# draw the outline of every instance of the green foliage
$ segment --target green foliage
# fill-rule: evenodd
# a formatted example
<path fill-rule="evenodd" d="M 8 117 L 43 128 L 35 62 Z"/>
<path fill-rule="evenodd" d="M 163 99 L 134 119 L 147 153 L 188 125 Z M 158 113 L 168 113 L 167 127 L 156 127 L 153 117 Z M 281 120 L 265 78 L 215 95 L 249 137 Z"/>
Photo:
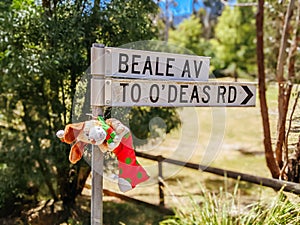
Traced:
<path fill-rule="evenodd" d="M 300 220 L 300 206 L 299 202 L 293 202 L 293 199 L 289 199 L 282 191 L 278 192 L 276 196 L 271 199 L 261 200 L 255 203 L 244 206 L 240 204 L 238 183 L 237 183 L 232 193 L 228 192 L 225 184 L 225 188 L 221 187 L 218 193 L 212 193 L 201 186 L 201 194 L 197 196 L 191 194 L 187 203 L 183 203 L 175 209 L 175 216 L 172 216 L 160 223 L 161 225 L 166 224 L 175 225 L 184 224 L 188 225 L 197 224 L 214 224 L 249 225 L 274 224 L 299 224 Z"/>
<path fill-rule="evenodd" d="M 200 19 L 194 15 L 187 19 L 183 20 L 175 30 L 170 30 L 169 37 L 169 43 L 188 49 L 197 55 L 211 56 L 211 69 L 217 73 L 221 73 L 224 75 L 230 75 L 235 76 L 237 72 L 240 75 L 252 75 L 256 74 L 255 27 L 255 15 L 254 11 L 247 7 L 225 7 L 220 17 L 218 17 L 214 32 L 211 31 L 212 27 L 205 28 L 201 25 L 205 22 L 205 16 L 201 16 L 204 13 L 199 11 L 200 16 L 202 17 L 202 24 Z M 206 4 L 210 7 L 210 2 L 206 1 Z M 211 33 L 215 33 L 213 37 L 211 37 Z M 204 33 L 209 32 L 210 34 Z M 211 20 L 215 21 L 216 19 Z"/>
<path fill-rule="evenodd" d="M 215 38 L 211 40 L 213 54 L 212 59 L 212 64 L 216 70 L 220 70 L 228 68 L 232 68 L 228 73 L 232 75 L 236 72 L 241 73 L 245 73 L 251 75 L 256 74 L 255 35 L 255 15 L 254 11 L 250 8 L 246 7 L 233 7 L 235 8 L 226 7 L 223 11 L 222 15 L 218 19 L 218 23 L 215 28 Z"/>
<path fill-rule="evenodd" d="M 274 80 L 276 75 L 276 69 L 279 50 L 281 39 L 284 21 L 285 19 L 285 15 L 289 1 L 270 1 L 265 3 L 265 8 L 264 13 L 265 17 L 264 30 L 264 42 L 265 46 L 264 47 L 265 58 L 266 76 L 270 79 Z M 300 6 L 295 6 L 293 12 L 291 19 L 291 26 L 288 30 L 289 33 L 288 40 L 289 38 L 285 56 L 286 58 L 292 41 L 292 34 L 295 22 L 297 15 L 296 9 Z M 296 75 L 298 70 L 299 73 L 299 54 L 296 53 L 296 63 L 295 65 Z M 300 28 L 298 26 L 298 34 Z M 299 76 L 295 79 L 299 80 Z"/>
<path fill-rule="evenodd" d="M 5 53 L 1 59 L 1 84 L 1 106 L 2 122 L 1 133 L 4 134 L 1 138 L 2 145 L 1 152 L 1 158 L 8 167 L 0 173 L 8 183 L 1 183 L 1 192 L 13 196 L 17 191 L 17 195 L 23 195 L 26 191 L 26 179 L 29 183 L 33 178 L 37 184 L 40 176 L 36 173 L 38 162 L 35 166 L 34 162 L 39 159 L 40 154 L 36 151 L 39 149 L 38 138 L 42 141 L 45 137 L 42 124 L 43 118 L 38 122 L 38 112 L 37 107 L 32 107 L 32 102 L 37 102 L 44 103 L 42 95 L 41 97 L 42 80 L 34 72 L 37 68 L 39 46 L 34 46 L 31 33 L 27 35 L 25 30 L 29 27 L 29 23 L 39 24 L 35 17 L 37 12 L 32 8 L 27 8 L 31 12 L 21 11 L 17 12 L 13 11 L 4 18 L 3 26 L 7 25 L 12 28 L 9 32 L 6 26 L 0 28 L 8 33 L 1 35 L 2 42 L 1 49 Z M 23 101 L 19 101 L 23 96 L 27 98 Z M 3 208 L 3 201 L 0 207 Z M 22 173 L 22 179 L 19 178 Z M 32 122 L 32 126 L 28 125 Z"/>
<path fill-rule="evenodd" d="M 200 22 L 200 19 L 198 18 L 194 15 L 192 15 L 192 16 L 180 23 L 177 29 L 173 30 L 170 30 L 169 35 L 169 42 L 184 49 L 187 49 L 197 55 L 206 55 L 206 57 L 209 53 L 208 50 L 210 49 L 209 44 L 202 36 L 203 35 L 202 26 Z"/>
<path fill-rule="evenodd" d="M 155 139 L 164 137 L 164 136 L 180 126 L 180 121 L 179 116 L 177 112 L 174 108 L 160 107 L 114 107 L 113 109 L 109 108 L 106 110 L 105 117 L 110 117 L 117 118 L 124 124 L 129 127 L 133 135 L 134 146 L 141 146 L 155 140 Z"/>
<path fill-rule="evenodd" d="M 235 209 L 236 200 L 237 194 L 237 184 L 232 194 L 220 187 L 219 193 L 211 193 L 207 190 L 204 187 L 200 186 L 201 192 L 200 196 L 190 195 L 188 194 L 189 198 L 186 203 L 182 202 L 179 207 L 175 207 L 175 215 L 166 220 L 161 222 L 160 224 L 204 224 L 234 224 L 234 216 L 231 215 Z"/>
<path fill-rule="evenodd" d="M 111 46 L 118 47 L 118 46 L 139 40 L 150 40 L 156 37 L 157 30 L 152 24 L 152 20 L 158 12 L 158 8 L 154 1 L 142 0 L 134 0 L 130 1 L 118 0 L 111 0 L 104 6 L 103 10 L 100 14 L 101 18 L 101 25 L 98 29 L 99 36 L 98 41 L 99 43 L 103 43 L 107 46 Z"/>
<path fill-rule="evenodd" d="M 20 172 L 22 175 L 22 173 L 21 169 L 25 167 L 19 165 L 18 169 L 14 170 L 15 165 L 12 166 L 13 162 L 9 165 L 5 164 L 1 164 L 0 173 L 1 184 L 0 185 L 0 206 L 1 210 L 0 213 L 0 217 L 2 217 L 13 212 L 16 206 L 17 205 L 11 204 L 12 203 L 16 202 L 16 200 L 21 199 L 26 192 L 24 191 L 24 187 L 26 187 L 26 178 L 21 176 L 20 178 Z M 9 205 L 6 203 L 10 203 L 10 204 Z M 13 178 L 15 179 L 10 179 Z"/>
<path fill-rule="evenodd" d="M 135 128 L 131 130 L 133 130 L 135 145 L 139 145 L 146 144 L 150 139 L 154 139 L 162 136 L 167 133 L 174 129 L 179 127 L 180 123 L 177 112 L 173 109 L 167 108 L 146 107 L 140 108 L 136 107 L 132 109 L 129 120 L 129 126 Z M 135 119 L 139 117 L 139 120 Z"/>
<path fill-rule="evenodd" d="M 37 5 L 31 0 L 25 1 L 16 0 L 1 2 L 0 7 L 5 7 L 7 11 L 2 11 L 0 17 L 0 133 L 0 176 L 1 180 L 0 187 L 1 198 L 0 205 L 1 211 L 9 205 L 13 208 L 15 204 L 29 197 L 31 189 L 37 189 L 39 198 L 50 198 L 63 201 L 68 210 L 83 187 L 78 186 L 78 177 L 81 167 L 88 167 L 83 161 L 75 165 L 70 165 L 68 161 L 69 146 L 61 143 L 55 135 L 56 131 L 63 128 L 66 124 L 72 122 L 73 98 L 75 94 L 75 88 L 81 77 L 89 66 L 90 46 L 99 39 L 106 45 L 117 46 L 124 43 L 155 37 L 155 29 L 152 23 L 151 19 L 157 8 L 153 1 L 110 1 L 99 10 L 96 6 L 92 7 L 89 1 L 56 1 L 55 5 L 45 6 Z M 175 127 L 171 125 L 169 129 Z"/>
<path fill-rule="evenodd" d="M 248 214 L 241 217 L 241 224 L 299 224 L 300 220 L 300 214 L 299 212 L 300 206 L 299 202 L 293 202 L 291 198 L 290 200 L 281 190 L 274 198 L 269 201 L 265 202 L 259 202 L 254 204 L 250 206 L 250 210 Z"/>
<path fill-rule="evenodd" d="M 9 9 L 10 4 L 11 6 L 12 0 L 2 0 L 0 3 L 0 12 L 3 12 Z"/>

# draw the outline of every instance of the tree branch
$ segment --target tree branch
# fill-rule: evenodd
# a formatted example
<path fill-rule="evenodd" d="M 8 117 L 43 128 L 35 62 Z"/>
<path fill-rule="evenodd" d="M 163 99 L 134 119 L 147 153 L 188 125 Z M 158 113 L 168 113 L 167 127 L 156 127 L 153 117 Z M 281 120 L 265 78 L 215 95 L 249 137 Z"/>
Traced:
<path fill-rule="evenodd" d="M 256 24 L 257 48 L 256 46 L 257 59 L 259 86 L 259 97 L 261 109 L 261 113 L 263 125 L 264 137 L 264 144 L 266 161 L 268 168 L 269 168 L 273 178 L 279 178 L 280 172 L 279 168 L 274 157 L 271 140 L 270 129 L 267 101 L 266 100 L 265 74 L 264 67 L 264 55 L 263 48 L 264 50 L 263 39 L 263 32 L 264 10 L 264 0 L 258 0 L 258 11 L 256 17 Z"/>
<path fill-rule="evenodd" d="M 289 82 L 285 83 L 284 72 L 284 65 L 286 62 L 285 57 L 285 53 L 287 46 L 287 41 L 289 34 L 291 17 L 294 6 L 294 0 L 290 0 L 287 11 L 285 16 L 285 20 L 279 53 L 277 64 L 277 77 L 279 94 L 278 95 L 278 114 L 279 112 L 278 119 L 277 132 L 276 151 L 275 149 L 276 155 L 276 159 L 280 169 L 283 167 L 283 151 L 284 143 L 288 141 L 285 139 L 286 135 L 286 121 L 289 103 L 291 92 L 293 86 L 292 79 L 295 75 L 295 71 L 294 67 L 295 63 L 295 54 L 297 47 L 297 33 L 299 22 L 296 21 L 294 33 L 295 35 L 292 42 L 289 53 L 287 61 L 288 61 L 288 81 Z M 298 18 L 295 19 L 298 20 Z"/>
<path fill-rule="evenodd" d="M 283 28 L 281 40 L 279 52 L 277 63 L 276 74 L 278 83 L 279 82 L 283 82 L 284 80 L 284 55 L 286 48 L 288 36 L 288 31 L 290 19 L 293 7 L 294 7 L 294 0 L 290 0 L 287 11 L 285 17 L 284 26 Z"/>

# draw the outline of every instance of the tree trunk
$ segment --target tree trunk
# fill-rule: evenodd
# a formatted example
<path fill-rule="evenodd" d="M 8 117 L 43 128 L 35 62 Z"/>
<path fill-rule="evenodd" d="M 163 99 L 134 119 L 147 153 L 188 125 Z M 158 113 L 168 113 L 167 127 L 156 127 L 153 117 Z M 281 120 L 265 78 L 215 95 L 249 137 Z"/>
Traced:
<path fill-rule="evenodd" d="M 85 166 L 81 164 L 81 167 L 80 165 L 77 178 L 77 182 L 76 191 L 77 195 L 80 195 L 82 191 L 83 190 L 87 179 L 91 171 L 91 167 L 89 166 Z"/>
<path fill-rule="evenodd" d="M 51 2 L 50 0 L 42 0 L 42 7 L 45 9 L 50 9 L 51 5 L 50 1 Z"/>
<path fill-rule="evenodd" d="M 280 45 L 278 58 L 277 62 L 276 73 L 278 85 L 278 113 L 277 132 L 276 151 L 275 149 L 276 155 L 276 159 L 280 169 L 282 169 L 283 165 L 283 145 L 285 141 L 286 121 L 287 113 L 291 90 L 292 86 L 285 83 L 284 74 L 284 66 L 286 59 L 286 50 L 289 33 L 290 22 L 293 8 L 294 8 L 294 0 L 290 0 L 286 14 L 283 28 L 281 41 Z"/>
<path fill-rule="evenodd" d="M 287 177 L 288 181 L 291 181 L 296 183 L 300 183 L 300 137 L 299 135 L 298 143 L 296 147 L 296 148 L 295 152 L 294 157 L 288 160 L 288 166 Z"/>
<path fill-rule="evenodd" d="M 275 153 L 276 151 L 276 160 L 279 167 L 281 170 L 283 167 L 283 147 L 286 140 L 285 141 L 286 124 L 286 120 L 287 116 L 290 97 L 292 89 L 292 84 L 288 83 L 287 84 L 279 83 L 278 104 L 278 109 L 279 113 L 278 118 L 277 135 L 276 148 Z"/>
<path fill-rule="evenodd" d="M 293 116 L 299 97 L 299 92 L 295 100 L 292 110 L 290 118 L 288 130 L 285 139 L 285 152 L 286 150 L 285 155 L 286 165 L 288 166 L 287 175 L 287 177 L 286 175 L 288 181 L 292 181 L 298 183 L 300 182 L 300 135 L 299 138 L 298 143 L 295 151 L 292 157 L 289 157 L 288 146 L 288 142 L 289 132 L 291 127 Z M 300 28 L 299 30 L 300 20 L 300 0 L 298 0 L 298 6 L 296 16 L 296 20 L 294 25 L 293 38 L 290 48 L 288 56 L 288 78 L 290 82 L 290 93 L 292 89 L 292 84 L 295 78 L 295 65 L 297 49 L 300 39 L 299 34 Z M 283 167 L 282 175 L 285 172 Z"/>
<path fill-rule="evenodd" d="M 294 8 L 294 0 L 290 0 L 287 11 L 285 17 L 284 26 L 283 28 L 281 41 L 280 45 L 278 58 L 277 63 L 276 71 L 277 81 L 280 83 L 284 81 L 284 64 L 286 56 L 286 54 L 285 53 L 287 44 L 288 36 L 289 25 L 291 17 L 293 6 Z"/>
<path fill-rule="evenodd" d="M 40 170 L 43 176 L 45 182 L 49 191 L 49 192 L 51 195 L 54 201 L 57 201 L 58 199 L 56 192 L 54 189 L 53 184 L 51 182 L 50 176 L 49 178 L 50 172 L 48 170 L 47 165 L 45 165 L 45 163 L 43 159 L 39 160 L 38 162 L 41 169 Z"/>
<path fill-rule="evenodd" d="M 279 168 L 277 164 L 273 153 L 271 140 L 270 129 L 267 101 L 266 100 L 265 74 L 264 67 L 264 56 L 263 47 L 264 49 L 263 40 L 263 32 L 264 10 L 264 0 L 258 0 L 258 11 L 256 17 L 256 23 L 257 47 L 256 49 L 257 53 L 258 76 L 259 82 L 259 97 L 261 109 L 261 113 L 263 125 L 264 139 L 264 143 L 266 162 L 269 169 L 271 173 L 273 178 L 279 178 L 280 172 Z"/>
<path fill-rule="evenodd" d="M 72 207 L 75 205 L 75 200 L 77 195 L 76 191 L 77 185 L 77 180 L 78 174 L 77 176 L 78 165 L 73 165 L 71 168 L 63 173 L 59 173 L 61 174 L 59 182 L 60 184 L 60 194 L 61 199 L 63 202 L 63 207 L 65 214 L 65 218 L 69 218 Z"/>

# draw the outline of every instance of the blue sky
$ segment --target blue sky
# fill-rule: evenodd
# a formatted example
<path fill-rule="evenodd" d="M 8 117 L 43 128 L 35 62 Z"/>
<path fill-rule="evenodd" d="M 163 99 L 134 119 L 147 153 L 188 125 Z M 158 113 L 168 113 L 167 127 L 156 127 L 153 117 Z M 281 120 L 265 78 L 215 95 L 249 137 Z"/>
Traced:
<path fill-rule="evenodd" d="M 193 6 L 192 4 L 193 0 L 152 0 L 155 2 L 159 2 L 159 4 L 158 4 L 163 11 L 165 11 L 165 5 L 166 1 L 170 2 L 169 3 L 169 10 L 175 17 L 178 16 L 186 16 L 190 15 L 193 11 Z M 195 6 L 196 10 L 204 6 L 203 2 L 202 0 L 198 0 Z M 233 4 L 238 1 L 236 0 L 228 0 L 226 1 L 230 4 Z M 103 2 L 108 2 L 111 0 L 103 0 L 100 2 L 105 3 Z M 175 2 L 175 4 L 171 3 L 174 2 Z"/>
<path fill-rule="evenodd" d="M 173 0 L 175 3 L 176 1 L 176 7 L 175 5 L 170 3 L 172 0 L 167 0 L 169 1 L 169 8 L 173 15 L 176 16 L 183 16 L 191 14 L 193 10 L 192 3 L 193 0 Z M 166 0 L 160 0 L 159 5 L 164 11 L 165 7 Z M 195 5 L 196 9 L 203 7 L 203 3 L 202 0 L 198 0 L 198 3 Z M 231 4 L 237 1 L 235 0 L 229 0 L 228 2 Z"/>
<path fill-rule="evenodd" d="M 192 0 L 174 0 L 175 3 L 176 1 L 176 7 L 174 4 L 170 3 L 172 1 L 170 0 L 169 1 L 169 8 L 171 12 L 172 12 L 174 16 L 181 16 L 191 14 L 193 9 L 192 6 Z M 165 7 L 166 0 L 161 0 L 159 4 L 159 5 L 164 11 Z M 203 4 L 201 0 L 200 0 L 196 7 L 199 9 L 201 7 L 203 7 Z"/>

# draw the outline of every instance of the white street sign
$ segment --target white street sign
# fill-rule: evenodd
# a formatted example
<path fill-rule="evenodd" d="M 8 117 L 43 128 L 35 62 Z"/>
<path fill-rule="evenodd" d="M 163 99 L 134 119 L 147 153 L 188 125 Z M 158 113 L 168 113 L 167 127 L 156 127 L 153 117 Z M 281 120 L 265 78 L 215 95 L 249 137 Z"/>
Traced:
<path fill-rule="evenodd" d="M 212 106 L 216 107 L 227 106 L 238 106 L 240 107 L 255 106 L 256 96 L 256 84 L 251 83 L 208 82 L 168 81 L 160 81 L 132 79 L 105 79 L 105 83 L 104 102 L 108 106 L 149 106 L 156 107 L 160 106 L 169 107 L 197 107 Z M 103 87 L 99 86 L 94 86 L 96 96 L 101 96 L 100 92 L 103 92 Z M 92 99 L 93 103 L 97 105 L 100 99 Z"/>
<path fill-rule="evenodd" d="M 161 106 L 166 107 L 195 107 L 200 106 L 204 107 L 243 106 L 255 106 L 256 96 L 256 85 L 252 83 L 242 83 L 208 82 L 210 58 L 197 56 L 125 49 L 104 47 L 103 45 L 93 44 L 91 51 L 91 73 L 93 76 L 91 80 L 91 105 L 93 108 L 93 115 L 101 112 L 104 106 L 146 106 L 157 107 Z M 103 214 L 102 193 L 103 187 L 102 182 L 102 175 L 96 171 L 98 168 L 103 169 L 103 155 L 95 149 L 92 155 L 92 162 L 100 162 L 97 165 L 92 163 L 92 169 L 93 173 L 92 182 L 91 213 L 91 225 L 102 224 Z M 128 78 L 126 79 L 119 79 L 118 77 Z"/>
<path fill-rule="evenodd" d="M 93 63 L 95 64 L 92 68 L 92 74 L 103 74 L 106 76 L 130 78 L 169 80 L 203 81 L 208 81 L 209 75 L 210 58 L 201 56 L 180 54 L 175 54 L 163 52 L 144 51 L 128 49 L 105 47 L 105 53 L 103 58 L 103 52 L 99 53 L 98 60 Z"/>

